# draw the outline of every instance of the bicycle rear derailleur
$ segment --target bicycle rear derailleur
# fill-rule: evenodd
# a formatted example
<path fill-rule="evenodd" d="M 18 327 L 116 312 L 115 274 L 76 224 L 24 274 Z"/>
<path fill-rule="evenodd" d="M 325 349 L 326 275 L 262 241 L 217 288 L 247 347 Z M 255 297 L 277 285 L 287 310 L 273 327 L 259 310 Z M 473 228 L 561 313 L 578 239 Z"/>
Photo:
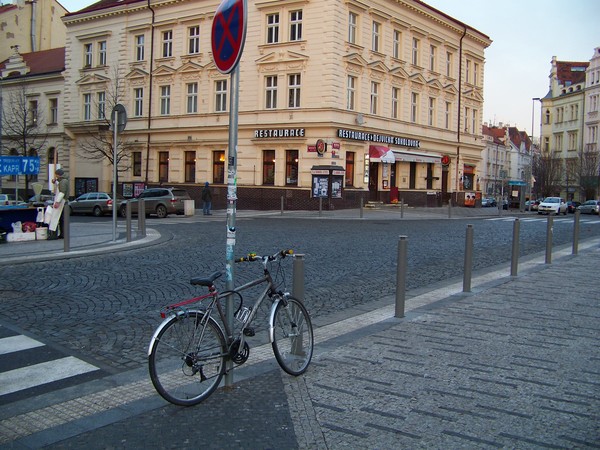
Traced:
<path fill-rule="evenodd" d="M 242 349 L 240 349 L 240 339 L 236 339 L 231 345 L 229 352 L 231 358 L 234 363 L 240 365 L 246 362 L 249 356 L 250 349 L 248 343 L 244 341 L 244 345 Z"/>

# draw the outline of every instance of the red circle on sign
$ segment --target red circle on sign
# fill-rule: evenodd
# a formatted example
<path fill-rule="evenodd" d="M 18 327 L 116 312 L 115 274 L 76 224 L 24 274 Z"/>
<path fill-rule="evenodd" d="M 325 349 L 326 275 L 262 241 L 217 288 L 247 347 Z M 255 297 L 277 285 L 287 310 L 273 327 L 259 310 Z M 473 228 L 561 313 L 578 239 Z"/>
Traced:
<path fill-rule="evenodd" d="M 247 17 L 247 0 L 223 0 L 216 11 L 212 26 L 211 41 L 213 59 L 218 70 L 223 73 L 228 74 L 237 66 L 242 53 L 245 41 Z"/>
<path fill-rule="evenodd" d="M 444 165 L 449 165 L 450 161 L 450 157 L 447 155 L 443 155 L 441 159 L 441 163 Z"/>

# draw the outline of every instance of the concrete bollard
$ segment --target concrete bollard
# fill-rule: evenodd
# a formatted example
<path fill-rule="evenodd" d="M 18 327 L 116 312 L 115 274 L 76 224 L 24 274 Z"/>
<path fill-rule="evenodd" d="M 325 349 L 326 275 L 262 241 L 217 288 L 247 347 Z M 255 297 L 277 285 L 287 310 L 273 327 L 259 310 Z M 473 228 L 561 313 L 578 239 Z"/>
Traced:
<path fill-rule="evenodd" d="M 576 209 L 574 216 L 574 222 L 573 239 L 572 254 L 577 256 L 578 252 L 578 243 L 579 239 L 580 223 L 580 211 Z"/>
<path fill-rule="evenodd" d="M 512 255 L 511 262 L 511 276 L 516 277 L 518 269 L 519 250 L 520 228 L 520 223 L 517 217 L 514 222 L 513 229 Z"/>
<path fill-rule="evenodd" d="M 546 243 L 545 264 L 551 264 L 552 260 L 552 254 L 553 232 L 553 217 L 549 216 L 547 220 L 547 226 Z"/>
<path fill-rule="evenodd" d="M 472 269 L 473 251 L 473 235 L 474 237 L 473 225 L 467 225 L 465 247 L 464 269 L 463 284 L 463 292 L 471 292 Z"/>
<path fill-rule="evenodd" d="M 406 276 L 407 268 L 407 236 L 400 235 L 399 239 L 398 248 L 397 273 L 396 295 L 395 308 L 395 317 L 400 318 L 404 317 L 405 313 Z"/>
<path fill-rule="evenodd" d="M 67 203 L 65 203 L 62 214 L 63 214 L 63 224 L 64 230 L 60 230 L 64 235 L 64 240 L 63 244 L 64 248 L 64 252 L 70 252 L 70 208 Z"/>

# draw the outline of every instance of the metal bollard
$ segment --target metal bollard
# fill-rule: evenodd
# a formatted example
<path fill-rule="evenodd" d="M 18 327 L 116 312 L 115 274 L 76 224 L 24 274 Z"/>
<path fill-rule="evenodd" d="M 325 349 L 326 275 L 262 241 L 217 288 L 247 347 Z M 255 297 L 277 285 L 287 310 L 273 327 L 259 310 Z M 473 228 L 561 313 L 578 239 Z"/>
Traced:
<path fill-rule="evenodd" d="M 406 283 L 407 261 L 407 236 L 401 235 L 399 240 L 398 247 L 397 274 L 396 296 L 395 309 L 395 318 L 403 318 L 405 314 L 405 303 Z"/>
<path fill-rule="evenodd" d="M 319 197 L 319 216 L 323 215 L 322 214 L 323 201 L 322 197 Z"/>
<path fill-rule="evenodd" d="M 473 238 L 474 234 L 473 229 L 473 225 L 469 224 L 467 227 L 466 233 L 465 252 L 464 265 L 463 288 L 463 292 L 471 292 L 472 269 L 473 251 Z"/>
<path fill-rule="evenodd" d="M 513 229 L 512 255 L 511 262 L 511 276 L 517 276 L 518 266 L 519 251 L 520 227 L 520 223 L 517 217 L 514 222 Z"/>
<path fill-rule="evenodd" d="M 576 209 L 574 216 L 574 220 L 573 241 L 572 254 L 577 256 L 578 252 L 578 243 L 579 239 L 580 223 L 580 211 Z"/>
<path fill-rule="evenodd" d="M 401 218 L 405 217 L 404 216 L 404 200 L 402 197 L 401 202 Z"/>
<path fill-rule="evenodd" d="M 292 296 L 303 302 L 305 298 L 304 267 L 304 254 L 295 254 L 293 260 L 292 292 Z"/>
<path fill-rule="evenodd" d="M 132 214 L 131 213 L 131 203 L 127 201 L 125 210 L 126 212 L 126 241 L 130 243 L 132 239 L 131 226 L 132 219 L 131 218 Z"/>
<path fill-rule="evenodd" d="M 280 207 L 281 215 L 285 214 L 284 213 L 284 196 L 281 196 L 281 202 Z"/>
<path fill-rule="evenodd" d="M 553 217 L 549 215 L 547 222 L 547 228 L 546 245 L 545 264 L 551 264 L 552 260 L 552 254 L 553 232 Z"/>
<path fill-rule="evenodd" d="M 361 195 L 360 200 L 360 218 L 363 218 L 364 213 L 363 210 L 364 205 L 364 201 Z"/>
<path fill-rule="evenodd" d="M 140 199 L 138 203 L 138 230 L 140 233 L 141 238 L 146 237 L 146 226 L 145 221 L 146 217 L 145 212 L 145 200 L 141 199 Z"/>
<path fill-rule="evenodd" d="M 451 218 L 452 216 L 452 199 L 450 199 L 448 205 L 448 218 Z"/>
<path fill-rule="evenodd" d="M 67 203 L 65 203 L 62 214 L 64 215 L 63 224 L 64 230 L 60 230 L 64 235 L 64 243 L 63 241 L 64 248 L 64 252 L 70 252 L 70 208 Z"/>

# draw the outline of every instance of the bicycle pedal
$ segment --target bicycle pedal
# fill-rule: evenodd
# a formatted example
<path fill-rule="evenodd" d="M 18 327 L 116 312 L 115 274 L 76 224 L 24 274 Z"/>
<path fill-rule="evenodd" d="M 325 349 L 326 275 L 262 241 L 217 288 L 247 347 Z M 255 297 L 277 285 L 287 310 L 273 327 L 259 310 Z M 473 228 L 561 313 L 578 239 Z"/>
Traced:
<path fill-rule="evenodd" d="M 243 332 L 244 336 L 248 337 L 252 337 L 255 336 L 255 332 L 254 328 L 244 328 Z"/>

